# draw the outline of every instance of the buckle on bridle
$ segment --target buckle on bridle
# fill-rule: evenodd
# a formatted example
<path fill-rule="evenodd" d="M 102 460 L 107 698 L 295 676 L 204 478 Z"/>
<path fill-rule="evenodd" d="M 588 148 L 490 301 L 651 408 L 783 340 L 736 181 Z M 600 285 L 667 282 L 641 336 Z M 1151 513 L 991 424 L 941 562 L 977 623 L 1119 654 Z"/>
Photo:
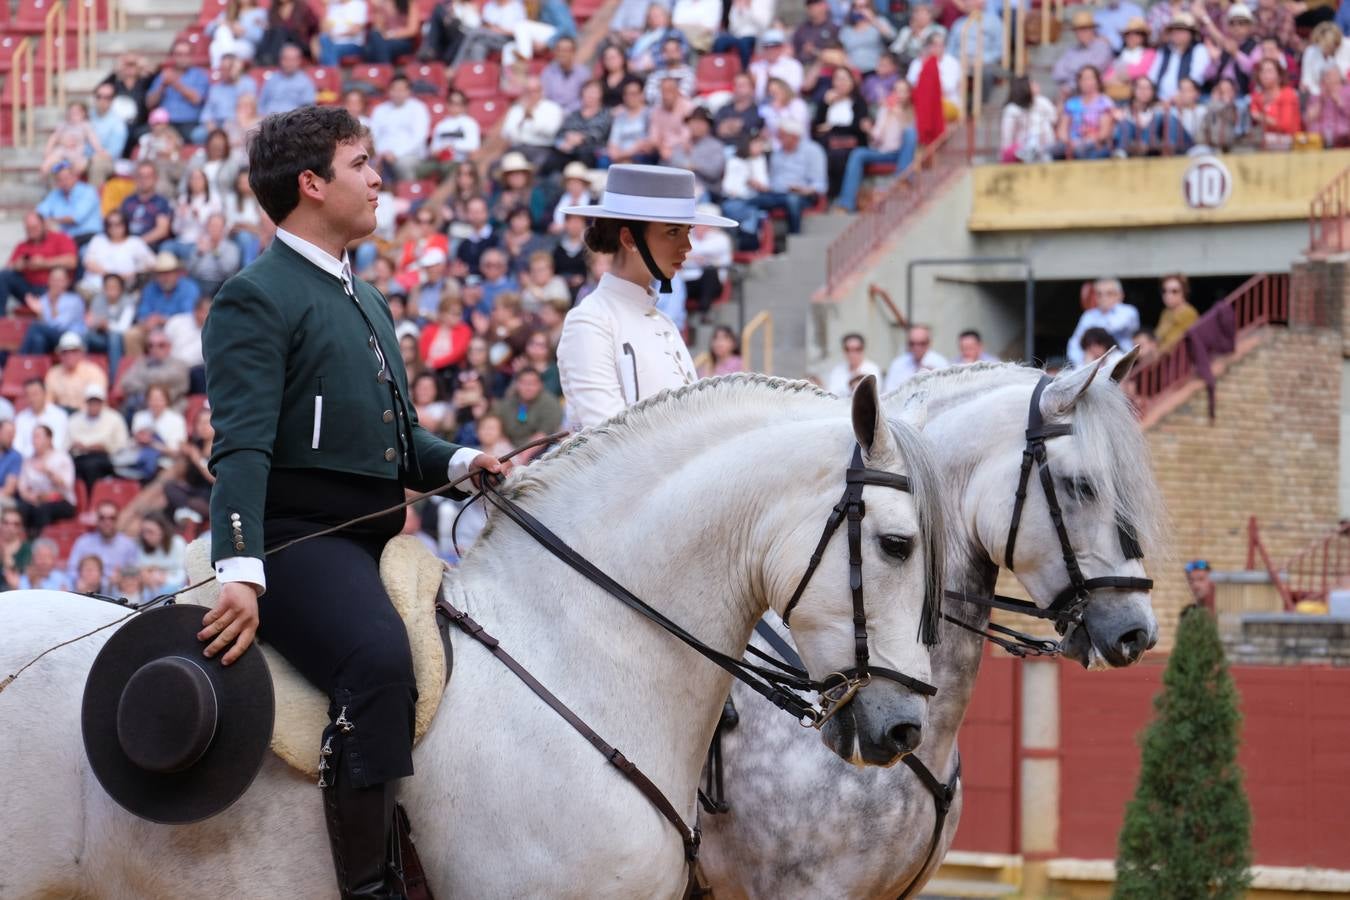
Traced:
<path fill-rule="evenodd" d="M 830 682 L 837 678 L 839 682 L 827 687 L 822 687 L 820 691 L 820 712 L 810 726 L 819 729 L 841 709 L 849 703 L 861 688 L 869 684 L 871 679 L 870 673 L 857 677 L 849 677 L 839 671 L 826 677 L 825 682 Z"/>

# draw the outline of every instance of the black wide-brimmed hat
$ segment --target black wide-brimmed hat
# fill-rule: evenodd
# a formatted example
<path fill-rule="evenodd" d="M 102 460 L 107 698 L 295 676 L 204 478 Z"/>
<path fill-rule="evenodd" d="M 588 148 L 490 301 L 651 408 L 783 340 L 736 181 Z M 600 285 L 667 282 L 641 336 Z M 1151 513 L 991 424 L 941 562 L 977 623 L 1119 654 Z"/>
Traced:
<path fill-rule="evenodd" d="M 199 821 L 225 810 L 247 790 L 259 771 L 270 744 L 274 717 L 274 698 L 270 674 L 262 653 L 254 647 L 228 667 L 202 654 L 205 645 L 197 639 L 206 608 L 193 605 L 172 605 L 138 614 L 111 636 L 94 661 L 83 694 L 82 729 L 87 756 L 98 780 L 113 799 L 136 816 L 159 823 L 178 824 Z"/>

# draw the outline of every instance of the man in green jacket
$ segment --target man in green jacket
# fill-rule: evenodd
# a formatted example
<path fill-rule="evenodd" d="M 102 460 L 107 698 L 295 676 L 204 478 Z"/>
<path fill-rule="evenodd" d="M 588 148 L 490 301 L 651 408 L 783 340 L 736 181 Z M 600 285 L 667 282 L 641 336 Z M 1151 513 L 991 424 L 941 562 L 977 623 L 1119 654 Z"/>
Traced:
<path fill-rule="evenodd" d="M 308 106 L 265 118 L 250 144 L 249 185 L 277 227 L 276 239 L 256 261 L 220 287 L 202 335 L 215 437 L 210 465 L 216 479 L 211 498 L 212 560 L 221 589 L 219 602 L 206 616 L 199 637 L 228 666 L 260 635 L 331 697 L 329 727 L 316 739 L 327 824 L 342 897 L 402 897 L 403 888 L 388 856 L 395 813 L 393 780 L 411 775 L 416 691 L 407 634 L 380 581 L 377 564 L 383 545 L 405 522 L 401 509 L 324 537 L 309 537 L 329 527 L 400 504 L 406 488 L 431 490 L 474 470 L 506 474 L 510 464 L 436 438 L 418 424 L 388 306 L 380 291 L 354 277 L 345 247 L 372 232 L 381 179 L 368 162 L 365 127 L 343 109 Z M 264 558 L 265 551 L 306 536 L 305 541 Z"/>

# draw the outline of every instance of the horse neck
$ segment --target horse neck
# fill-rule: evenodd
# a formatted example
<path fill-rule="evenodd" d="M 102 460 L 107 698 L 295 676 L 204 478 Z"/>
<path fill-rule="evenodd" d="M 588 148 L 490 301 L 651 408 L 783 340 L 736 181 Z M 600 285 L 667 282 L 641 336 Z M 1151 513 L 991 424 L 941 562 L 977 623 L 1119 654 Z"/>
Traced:
<path fill-rule="evenodd" d="M 783 484 L 809 485 L 820 465 L 809 453 L 793 454 L 807 463 L 797 475 L 787 472 L 782 450 L 787 432 L 800 437 L 801 425 L 770 425 L 781 411 L 758 422 L 751 412 L 713 422 L 687 422 L 653 442 L 637 442 L 584 467 L 551 462 L 562 476 L 537 489 L 522 483 L 516 500 L 578 552 L 625 587 L 716 650 L 738 657 L 754 623 L 767 609 L 762 561 L 772 557 L 773 540 L 791 530 L 803 513 L 800 505 L 783 501 Z M 523 532 L 494 515 L 492 526 L 464 561 L 462 581 L 471 613 L 545 684 L 561 696 L 606 739 L 627 751 L 676 802 L 692 794 L 731 676 L 588 581 L 566 569 Z"/>

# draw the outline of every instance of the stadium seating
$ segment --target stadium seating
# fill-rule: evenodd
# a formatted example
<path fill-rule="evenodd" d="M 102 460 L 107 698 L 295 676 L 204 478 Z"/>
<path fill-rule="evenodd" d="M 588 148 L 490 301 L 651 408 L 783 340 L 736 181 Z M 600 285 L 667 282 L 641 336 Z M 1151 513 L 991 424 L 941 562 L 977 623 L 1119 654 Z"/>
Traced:
<path fill-rule="evenodd" d="M 495 97 L 499 92 L 501 72 L 500 66 L 497 62 L 486 61 L 471 63 L 462 67 L 454 74 L 453 85 L 467 96 L 470 100 Z"/>
<path fill-rule="evenodd" d="M 44 378 L 53 363 L 49 355 L 32 355 L 12 354 L 6 362 L 2 379 L 0 379 L 0 395 L 13 400 L 22 394 L 24 383 L 34 378 Z"/>
<path fill-rule="evenodd" d="M 6 316 L 0 319 L 0 350 L 12 352 L 18 350 L 28 329 L 31 319 L 12 316 Z"/>
<path fill-rule="evenodd" d="M 701 95 L 733 90 L 735 75 L 741 71 L 740 58 L 738 54 L 731 52 L 718 54 L 706 54 L 699 60 L 696 70 L 696 78 L 697 92 Z"/>
<path fill-rule="evenodd" d="M 490 97 L 470 100 L 467 112 L 479 125 L 485 131 L 489 130 L 504 117 L 509 108 L 509 103 L 506 97 Z"/>

